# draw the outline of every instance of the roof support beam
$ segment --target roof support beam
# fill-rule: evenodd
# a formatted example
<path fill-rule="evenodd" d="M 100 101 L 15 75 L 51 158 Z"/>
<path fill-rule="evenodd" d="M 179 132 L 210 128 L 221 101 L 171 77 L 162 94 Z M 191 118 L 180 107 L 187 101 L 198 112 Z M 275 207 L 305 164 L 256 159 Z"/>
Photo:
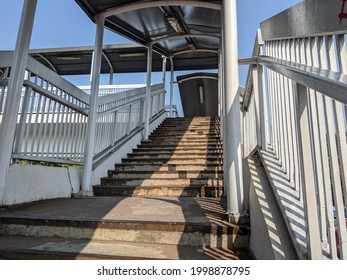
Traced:
<path fill-rule="evenodd" d="M 214 77 L 206 75 L 199 75 L 201 76 L 188 77 L 190 78 L 183 79 L 178 82 L 178 83 L 182 83 L 190 80 L 201 79 L 207 79 L 218 80 L 218 77 Z"/>
<path fill-rule="evenodd" d="M 215 35 L 199 34 L 184 34 L 180 35 L 177 35 L 165 37 L 155 40 L 151 41 L 151 44 L 154 44 L 152 45 L 165 41 L 178 39 L 185 38 L 206 38 L 220 40 L 220 36 Z"/>
<path fill-rule="evenodd" d="M 198 49 L 196 50 L 186 50 L 175 53 L 172 54 L 173 57 L 183 54 L 190 53 L 195 53 L 200 52 L 205 53 L 203 52 L 208 53 L 214 53 L 218 54 L 219 52 L 218 50 L 204 49 Z"/>
<path fill-rule="evenodd" d="M 58 73 L 58 71 L 57 70 L 54 66 L 47 58 L 40 54 L 35 54 L 38 56 L 48 63 L 51 68 L 54 72 Z"/>
<path fill-rule="evenodd" d="M 116 15 L 140 9 L 141 9 L 164 6 L 190 6 L 210 9 L 217 10 L 221 10 L 222 6 L 220 4 L 207 2 L 203 1 L 181 0 L 169 0 L 171 1 L 163 0 L 159 0 L 157 1 L 143 2 L 139 3 L 129 4 L 107 10 L 101 13 L 105 18 Z"/>
<path fill-rule="evenodd" d="M 102 52 L 103 57 L 105 58 L 108 63 L 110 67 L 110 74 L 109 81 L 109 85 L 112 85 L 113 83 L 113 79 L 114 69 L 112 65 L 110 60 L 104 52 Z"/>

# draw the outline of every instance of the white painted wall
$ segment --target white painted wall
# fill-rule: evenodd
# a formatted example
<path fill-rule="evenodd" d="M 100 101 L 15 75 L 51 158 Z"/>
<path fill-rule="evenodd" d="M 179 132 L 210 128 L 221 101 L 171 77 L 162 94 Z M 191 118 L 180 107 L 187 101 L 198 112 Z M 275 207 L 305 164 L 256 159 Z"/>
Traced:
<path fill-rule="evenodd" d="M 10 166 L 8 179 L 5 191 L 4 205 L 13 205 L 31 202 L 40 200 L 58 198 L 68 198 L 79 188 L 78 181 L 80 181 L 81 171 L 80 169 L 72 168 L 64 168 L 28 165 L 14 164 Z"/>
<path fill-rule="evenodd" d="M 263 167 L 255 165 L 253 161 L 249 160 L 249 165 L 252 177 L 250 185 L 250 198 L 249 200 L 250 208 L 251 228 L 250 249 L 258 260 L 294 260 L 298 259 L 295 249 L 292 243 L 291 238 L 288 232 L 276 199 L 273 193 L 272 188 L 265 171 Z"/>

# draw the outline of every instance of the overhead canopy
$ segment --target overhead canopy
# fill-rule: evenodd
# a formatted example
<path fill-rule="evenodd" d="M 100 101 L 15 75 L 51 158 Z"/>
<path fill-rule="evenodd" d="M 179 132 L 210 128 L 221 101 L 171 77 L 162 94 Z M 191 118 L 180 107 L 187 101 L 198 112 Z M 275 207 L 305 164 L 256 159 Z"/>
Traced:
<path fill-rule="evenodd" d="M 61 75 L 66 75 L 89 74 L 91 69 L 92 54 L 95 47 L 90 46 L 86 47 L 76 47 L 44 49 L 30 50 L 30 55 L 44 65 Z M 103 53 L 101 73 L 110 73 L 113 69 L 113 73 L 122 73 L 147 72 L 147 48 L 134 44 L 123 44 L 121 45 L 105 45 L 103 48 Z M 217 56 L 213 53 L 200 53 L 196 55 L 189 54 L 184 56 L 178 56 L 175 60 L 175 70 L 192 70 L 215 69 Z M 162 56 L 157 53 L 153 53 L 153 71 L 162 71 Z M 170 67 L 168 62 L 167 71 Z"/>
<path fill-rule="evenodd" d="M 185 0 L 155 1 L 141 0 L 137 1 L 115 0 L 75 0 L 92 20 L 95 22 L 95 18 L 99 15 L 105 16 L 105 26 L 113 31 L 122 35 L 145 46 L 153 42 L 153 49 L 158 53 L 168 57 L 182 52 L 189 51 L 189 53 L 180 54 L 174 57 L 175 65 L 175 70 L 179 70 L 179 59 L 201 60 L 202 57 L 207 60 L 205 69 L 212 68 L 218 69 L 218 51 L 220 47 L 221 25 L 221 0 L 217 1 L 199 1 L 195 0 L 191 1 Z M 202 69 L 198 63 L 190 62 L 191 69 Z M 184 70 L 188 70 L 187 64 Z"/>

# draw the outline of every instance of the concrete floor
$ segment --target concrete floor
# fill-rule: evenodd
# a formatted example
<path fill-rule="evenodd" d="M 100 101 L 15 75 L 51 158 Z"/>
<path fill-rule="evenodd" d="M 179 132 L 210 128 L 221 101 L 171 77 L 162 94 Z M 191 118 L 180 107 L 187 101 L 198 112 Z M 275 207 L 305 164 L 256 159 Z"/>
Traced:
<path fill-rule="evenodd" d="M 94 198 L 72 199 L 57 199 L 38 202 L 14 208 L 4 209 L 0 212 L 0 217 L 33 218 L 65 219 L 78 220 L 101 221 L 113 220 L 114 221 L 139 221 L 162 222 L 178 223 L 216 225 L 231 226 L 225 221 L 223 221 L 225 211 L 222 206 L 225 203 L 218 198 L 192 198 L 188 197 L 176 198 L 169 197 L 165 198 L 161 197 L 152 197 L 148 198 L 144 197 L 92 197 Z"/>

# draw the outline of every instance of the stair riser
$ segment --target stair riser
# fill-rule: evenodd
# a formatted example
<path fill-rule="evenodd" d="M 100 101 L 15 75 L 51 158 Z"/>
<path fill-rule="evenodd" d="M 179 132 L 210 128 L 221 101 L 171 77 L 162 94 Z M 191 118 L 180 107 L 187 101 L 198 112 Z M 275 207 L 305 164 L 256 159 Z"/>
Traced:
<path fill-rule="evenodd" d="M 168 148 L 169 149 L 184 150 L 188 152 L 192 149 L 197 149 L 195 148 L 207 150 L 219 149 L 223 149 L 223 144 L 221 143 L 211 143 L 205 144 L 207 143 L 200 144 L 202 143 L 196 143 L 193 145 L 190 143 L 180 143 L 178 146 L 177 143 L 173 143 L 169 144 L 161 142 L 162 143 L 145 143 L 138 145 L 139 150 L 140 149 L 153 149 L 151 148 L 164 150 Z"/>
<path fill-rule="evenodd" d="M 200 159 L 219 160 L 223 160 L 222 156 L 219 154 L 184 154 L 176 154 L 160 153 L 156 153 L 144 154 L 137 153 L 133 154 L 128 154 L 128 159 L 153 159 L 151 158 L 158 159 L 173 160 L 196 159 L 196 160 Z"/>
<path fill-rule="evenodd" d="M 219 187 L 223 185 L 223 179 L 196 179 L 198 178 L 190 179 L 173 179 L 175 180 L 164 178 L 166 179 L 135 179 L 129 178 L 125 179 L 103 178 L 101 180 L 101 184 L 105 186 L 115 185 L 116 186 L 158 186 L 162 187 L 166 185 L 170 186 L 185 187 L 189 187 L 195 185 L 204 186 Z"/>
<path fill-rule="evenodd" d="M 104 186 L 99 187 L 94 187 L 94 196 L 129 196 L 152 197 L 214 197 L 214 198 L 223 196 L 223 187 L 186 187 L 188 188 L 180 187 L 172 187 L 168 188 L 164 187 L 156 187 L 152 186 L 148 187 L 120 187 Z"/>
<path fill-rule="evenodd" d="M 217 133 L 211 133 L 206 131 L 196 132 L 185 132 L 169 131 L 165 130 L 167 131 L 157 131 L 151 134 L 151 137 L 159 137 L 164 135 L 170 137 L 179 137 L 177 138 L 186 137 L 201 137 L 220 138 L 219 134 Z"/>
<path fill-rule="evenodd" d="M 120 171 L 150 171 L 148 172 L 157 171 L 198 171 L 198 172 L 211 170 L 212 171 L 222 170 L 224 168 L 219 164 L 207 166 L 205 165 L 178 165 L 174 166 L 160 165 L 152 165 L 144 164 L 142 165 L 138 164 L 134 164 L 132 165 L 116 165 L 115 168 L 115 172 Z"/>
<path fill-rule="evenodd" d="M 144 149 L 133 149 L 133 153 L 138 154 L 145 154 L 143 153 L 150 154 L 155 154 L 164 153 L 172 155 L 173 154 L 179 155 L 182 154 L 186 155 L 188 151 L 190 155 L 191 154 L 209 154 L 207 155 L 214 154 L 218 154 L 218 155 L 222 154 L 222 149 L 208 149 L 204 148 L 200 149 L 192 148 L 194 149 L 180 149 L 170 148 L 172 149 L 164 148 L 158 148 L 148 149 L 142 148 Z"/>
<path fill-rule="evenodd" d="M 157 173 L 150 172 L 146 173 L 132 172 L 123 172 L 125 173 L 112 171 L 108 173 L 108 177 L 110 178 L 117 179 L 132 179 L 136 178 L 147 179 L 151 178 L 152 179 L 191 179 L 200 178 L 223 179 L 223 174 L 221 173 L 203 173 L 197 172 L 191 173 L 183 171 L 181 172 L 172 173 L 156 172 Z"/>
<path fill-rule="evenodd" d="M 237 235 L 236 228 L 235 231 L 228 234 L 216 233 L 215 234 L 206 232 L 208 230 L 213 233 L 213 228 L 206 229 L 202 231 L 198 229 L 187 232 L 187 227 L 183 227 L 180 231 L 164 230 L 147 230 L 135 229 L 131 230 L 123 229 L 92 228 L 76 227 L 39 226 L 32 225 L 10 224 L 1 225 L 0 234 L 9 235 L 15 235 L 37 237 L 56 237 L 63 238 L 86 239 L 109 241 L 119 241 L 134 242 L 151 243 L 177 245 L 192 246 L 196 247 L 207 246 L 214 248 L 244 248 L 247 244 L 248 237 L 245 234 L 244 241 L 240 240 L 240 235 Z"/>
<path fill-rule="evenodd" d="M 123 162 L 127 164 L 160 164 L 162 163 L 174 165 L 188 164 L 192 164 L 192 165 L 196 164 L 200 165 L 204 164 L 211 165 L 221 165 L 223 164 L 222 160 L 217 161 L 201 159 L 183 159 L 179 160 L 175 159 L 176 160 L 168 159 L 156 159 L 152 158 L 150 159 L 123 159 Z"/>

